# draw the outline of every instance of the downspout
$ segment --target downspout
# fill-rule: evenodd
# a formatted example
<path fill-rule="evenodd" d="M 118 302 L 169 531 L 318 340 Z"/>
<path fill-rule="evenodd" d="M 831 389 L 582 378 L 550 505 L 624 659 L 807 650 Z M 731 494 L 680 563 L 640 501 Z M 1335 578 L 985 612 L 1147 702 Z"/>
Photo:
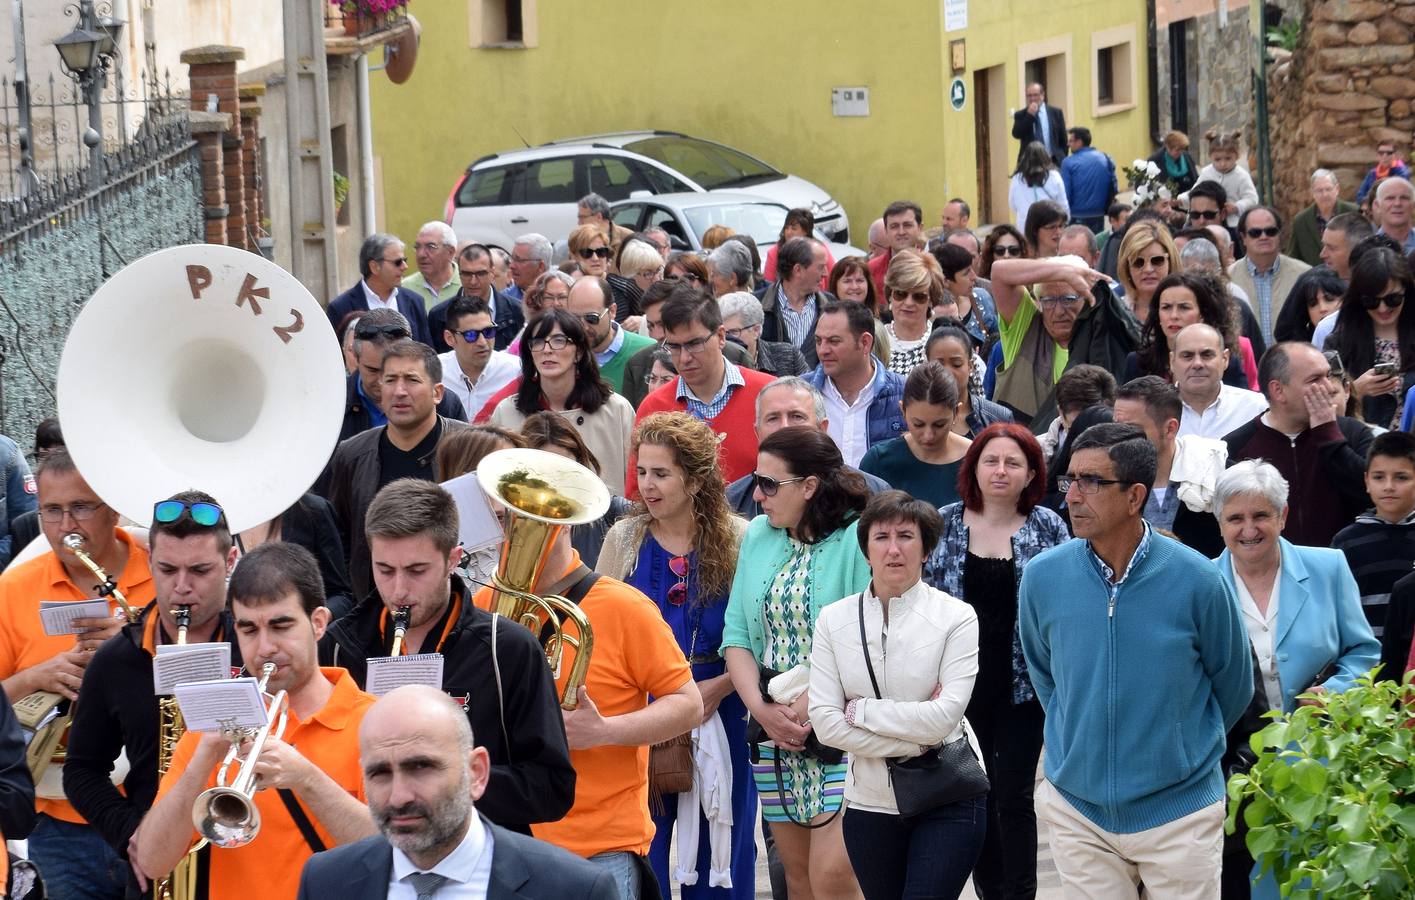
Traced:
<path fill-rule="evenodd" d="M 376 230 L 375 221 L 374 172 L 368 56 L 364 53 L 359 53 L 356 63 L 357 124 L 360 160 L 360 200 L 363 233 L 370 234 Z"/>

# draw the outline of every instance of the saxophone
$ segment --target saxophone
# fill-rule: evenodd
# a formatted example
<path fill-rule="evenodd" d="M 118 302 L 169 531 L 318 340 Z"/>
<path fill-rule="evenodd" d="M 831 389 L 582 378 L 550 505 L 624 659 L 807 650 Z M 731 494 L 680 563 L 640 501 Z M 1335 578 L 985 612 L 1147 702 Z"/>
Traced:
<path fill-rule="evenodd" d="M 180 707 L 175 696 L 159 697 L 159 723 L 158 774 L 160 780 L 170 768 L 175 749 L 186 729 Z M 195 900 L 197 879 L 196 852 L 205 842 L 203 841 L 186 854 L 169 875 L 156 881 L 153 890 L 154 900 Z M 174 611 L 177 628 L 177 645 L 185 645 L 190 624 L 190 605 L 178 605 Z"/>

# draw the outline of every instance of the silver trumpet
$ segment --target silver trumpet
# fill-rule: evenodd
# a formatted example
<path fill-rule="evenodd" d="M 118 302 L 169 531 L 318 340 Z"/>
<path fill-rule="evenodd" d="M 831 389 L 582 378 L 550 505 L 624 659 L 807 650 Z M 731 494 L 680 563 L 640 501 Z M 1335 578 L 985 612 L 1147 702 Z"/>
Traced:
<path fill-rule="evenodd" d="M 285 731 L 288 708 L 286 692 L 282 690 L 269 700 L 267 724 L 258 730 L 248 729 L 233 729 L 225 735 L 231 740 L 231 747 L 224 759 L 217 774 L 217 785 L 204 791 L 198 796 L 193 809 L 193 824 L 200 834 L 214 846 L 222 848 L 236 848 L 248 844 L 258 835 L 261 825 L 260 813 L 254 801 L 254 795 L 258 787 L 254 764 L 269 739 L 279 740 Z M 227 778 L 230 767 L 237 759 L 242 744 L 247 740 L 251 742 L 249 750 L 239 761 L 239 773 L 228 785 Z M 263 667 L 259 688 L 263 696 L 268 697 L 266 687 L 277 666 L 268 661 Z"/>

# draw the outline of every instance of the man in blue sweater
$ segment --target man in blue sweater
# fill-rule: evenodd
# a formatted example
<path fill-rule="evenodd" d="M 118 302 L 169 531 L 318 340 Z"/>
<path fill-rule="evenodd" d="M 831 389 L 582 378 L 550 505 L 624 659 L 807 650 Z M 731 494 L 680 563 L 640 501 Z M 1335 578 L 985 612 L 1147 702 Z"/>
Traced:
<path fill-rule="evenodd" d="M 1148 896 L 1170 900 L 1219 897 L 1224 810 L 1224 783 L 1219 763 L 1228 729 L 1237 721 L 1253 694 L 1253 674 L 1249 644 L 1234 597 L 1210 560 L 1151 529 L 1141 516 L 1158 465 L 1155 449 L 1138 427 L 1116 423 L 1094 426 L 1077 439 L 1068 472 L 1059 478 L 1077 538 L 1037 557 L 1024 570 L 1019 597 L 1019 628 L 1030 676 L 1045 713 L 1045 781 L 1036 794 L 1037 814 L 1050 825 L 1052 849 L 1066 898 L 1132 897 L 1143 882 Z"/>
<path fill-rule="evenodd" d="M 1106 211 L 1114 200 L 1118 190 L 1114 161 L 1105 153 L 1091 146 L 1092 136 L 1089 129 L 1082 127 L 1069 128 L 1069 145 L 1071 152 L 1060 164 L 1060 171 L 1066 192 L 1072 223 L 1085 225 L 1098 235 L 1105 227 Z"/>

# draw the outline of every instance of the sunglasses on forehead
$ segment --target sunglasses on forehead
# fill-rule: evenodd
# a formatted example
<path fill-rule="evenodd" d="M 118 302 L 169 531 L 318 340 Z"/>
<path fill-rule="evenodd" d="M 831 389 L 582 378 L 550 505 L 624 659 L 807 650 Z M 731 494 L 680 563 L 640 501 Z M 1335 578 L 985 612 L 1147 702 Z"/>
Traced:
<path fill-rule="evenodd" d="M 402 325 L 394 324 L 379 325 L 360 322 L 355 325 L 355 337 L 362 339 L 368 339 L 383 336 L 395 339 L 410 337 L 410 330 Z"/>
<path fill-rule="evenodd" d="M 214 503 L 204 502 L 188 502 L 177 500 L 158 501 L 154 506 L 153 520 L 157 523 L 170 524 L 177 521 L 187 514 L 193 522 L 204 527 L 212 527 L 220 523 L 223 513 L 222 508 Z"/>

